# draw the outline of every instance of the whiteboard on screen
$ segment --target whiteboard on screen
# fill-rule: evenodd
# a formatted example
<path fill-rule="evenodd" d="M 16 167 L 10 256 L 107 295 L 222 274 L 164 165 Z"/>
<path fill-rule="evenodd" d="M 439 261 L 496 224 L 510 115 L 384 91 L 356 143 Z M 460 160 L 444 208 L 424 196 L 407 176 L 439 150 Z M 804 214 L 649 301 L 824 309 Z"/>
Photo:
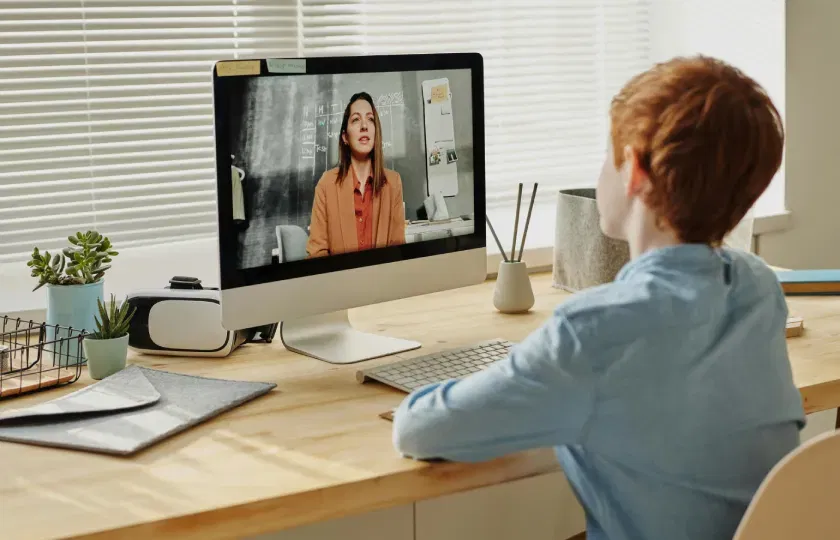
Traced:
<path fill-rule="evenodd" d="M 427 191 L 429 195 L 440 192 L 447 197 L 457 196 L 458 192 L 458 158 L 456 150 L 452 109 L 452 96 L 449 80 L 445 78 L 422 81 L 424 112 L 427 179 Z"/>

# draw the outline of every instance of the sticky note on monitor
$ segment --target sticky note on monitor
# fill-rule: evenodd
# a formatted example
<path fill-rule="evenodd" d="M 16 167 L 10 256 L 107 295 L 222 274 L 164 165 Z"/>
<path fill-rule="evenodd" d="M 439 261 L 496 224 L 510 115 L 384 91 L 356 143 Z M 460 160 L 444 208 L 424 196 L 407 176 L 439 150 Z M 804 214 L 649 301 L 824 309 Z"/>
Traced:
<path fill-rule="evenodd" d="M 266 59 L 267 68 L 270 73 L 295 74 L 306 74 L 306 59 L 290 58 L 292 59 Z"/>
<path fill-rule="evenodd" d="M 444 102 L 448 100 L 448 84 L 440 84 L 432 87 L 431 92 L 431 103 L 440 103 Z"/>
<path fill-rule="evenodd" d="M 218 76 L 232 76 L 255 75 L 260 75 L 261 69 L 260 60 L 241 60 L 239 61 L 223 61 L 216 64 L 216 71 Z"/>

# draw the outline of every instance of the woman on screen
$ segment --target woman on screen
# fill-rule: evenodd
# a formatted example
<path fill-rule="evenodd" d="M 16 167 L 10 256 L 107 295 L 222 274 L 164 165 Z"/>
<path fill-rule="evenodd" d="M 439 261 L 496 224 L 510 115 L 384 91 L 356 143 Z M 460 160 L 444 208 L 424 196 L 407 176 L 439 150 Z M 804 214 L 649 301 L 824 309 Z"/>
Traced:
<path fill-rule="evenodd" d="M 323 173 L 316 187 L 307 246 L 308 257 L 318 257 L 401 244 L 405 243 L 405 216 L 401 177 L 397 172 L 385 168 L 380 122 L 373 100 L 369 94 L 362 92 L 352 96 L 345 110 L 339 135 L 339 166 Z"/>

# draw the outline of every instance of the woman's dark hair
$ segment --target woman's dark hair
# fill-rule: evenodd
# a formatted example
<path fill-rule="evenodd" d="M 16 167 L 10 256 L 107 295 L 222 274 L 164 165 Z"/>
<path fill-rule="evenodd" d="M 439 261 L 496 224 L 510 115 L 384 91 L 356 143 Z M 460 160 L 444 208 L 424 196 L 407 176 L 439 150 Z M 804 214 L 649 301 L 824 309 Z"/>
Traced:
<path fill-rule="evenodd" d="M 373 112 L 375 129 L 374 144 L 371 159 L 374 194 L 378 195 L 386 179 L 385 172 L 380 119 L 372 98 L 367 92 L 359 92 L 350 98 L 344 113 L 339 136 L 339 159 L 338 182 L 341 183 L 350 171 L 352 150 L 348 144 L 344 142 L 343 137 L 346 132 L 350 116 L 351 107 L 356 101 L 363 100 L 369 103 Z"/>

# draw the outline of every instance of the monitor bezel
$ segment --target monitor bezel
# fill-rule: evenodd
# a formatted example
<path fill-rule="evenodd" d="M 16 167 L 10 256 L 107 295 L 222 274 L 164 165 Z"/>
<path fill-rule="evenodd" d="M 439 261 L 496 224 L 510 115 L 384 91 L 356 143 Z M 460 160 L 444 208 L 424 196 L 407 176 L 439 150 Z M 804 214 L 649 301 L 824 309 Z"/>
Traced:
<path fill-rule="evenodd" d="M 486 248 L 484 87 L 483 60 L 479 53 L 429 54 L 313 57 L 305 59 L 305 72 L 289 74 L 269 72 L 267 59 L 240 59 L 260 62 L 260 74 L 225 76 L 218 75 L 219 61 L 213 67 L 214 146 L 216 162 L 219 272 L 220 288 L 226 290 L 366 267 L 469 250 Z M 250 268 L 239 268 L 235 262 L 239 231 L 233 221 L 232 190 L 230 179 L 230 157 L 226 114 L 218 114 L 232 96 L 226 83 L 234 78 L 249 77 L 290 77 L 302 75 L 447 70 L 460 70 L 467 69 L 471 71 L 474 179 L 474 217 L 475 229 L 472 234 L 444 238 L 317 258 L 285 262 Z"/>

